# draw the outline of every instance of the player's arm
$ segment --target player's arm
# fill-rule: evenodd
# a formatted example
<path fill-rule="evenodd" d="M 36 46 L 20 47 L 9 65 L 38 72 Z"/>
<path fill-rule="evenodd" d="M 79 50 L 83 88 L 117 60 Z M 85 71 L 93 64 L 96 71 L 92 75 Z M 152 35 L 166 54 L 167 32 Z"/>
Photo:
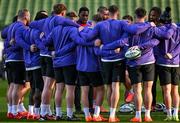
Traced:
<path fill-rule="evenodd" d="M 167 28 L 168 27 L 161 28 L 163 27 L 157 28 L 159 27 L 154 27 L 154 32 L 155 36 L 159 37 L 157 38 L 170 39 L 174 33 L 174 31 L 176 27 L 173 25 L 171 25 L 171 26 Z"/>
<path fill-rule="evenodd" d="M 22 27 L 18 28 L 18 29 L 15 33 L 15 42 L 16 40 L 15 46 L 17 43 L 17 45 L 26 50 L 30 51 L 30 45 L 25 42 L 23 34 L 24 32 L 25 34 L 26 30 L 24 27 Z"/>
<path fill-rule="evenodd" d="M 13 51 L 19 51 L 20 49 L 21 48 L 17 45 L 13 45 L 11 46 L 7 48 L 6 47 L 6 52 Z"/>
<path fill-rule="evenodd" d="M 151 48 L 158 45 L 159 44 L 159 40 L 158 40 L 154 38 L 155 39 L 151 39 L 147 41 L 146 42 L 139 45 L 137 46 L 142 50 L 146 49 Z"/>
<path fill-rule="evenodd" d="M 6 40 L 4 43 L 4 53 L 7 53 L 12 51 L 16 51 L 20 50 L 20 47 L 17 45 L 12 45 L 12 46 L 8 44 L 10 43 Z"/>
<path fill-rule="evenodd" d="M 128 33 L 124 33 L 122 37 L 118 40 L 114 41 L 111 43 L 107 44 L 102 47 L 102 50 L 106 50 L 110 49 L 114 50 L 114 49 L 126 46 L 130 45 L 128 43 L 129 38 Z"/>
<path fill-rule="evenodd" d="M 77 29 L 80 25 L 67 18 L 57 16 L 55 20 L 55 26 L 61 25 L 66 26 L 70 26 L 77 27 Z"/>
<path fill-rule="evenodd" d="M 37 47 L 37 48 L 42 50 L 46 48 L 45 47 L 42 41 L 42 37 L 40 36 L 41 34 L 41 32 L 36 30 L 37 31 L 34 31 L 33 37 L 34 43 Z M 43 39 L 45 39 L 44 37 Z"/>
<path fill-rule="evenodd" d="M 1 34 L 2 39 L 6 39 L 7 37 L 8 31 L 8 27 L 10 26 L 5 27 L 2 31 Z"/>
<path fill-rule="evenodd" d="M 89 33 L 82 32 L 81 31 L 80 36 L 85 40 L 91 41 L 97 38 L 99 33 L 99 29 L 100 31 L 99 27 L 100 28 L 98 24 L 97 24 L 92 31 L 88 32 Z"/>
<path fill-rule="evenodd" d="M 4 53 L 6 53 L 8 48 L 9 46 L 10 48 L 10 46 L 7 39 L 8 29 L 8 27 L 6 27 L 2 30 L 1 34 L 1 38 L 4 39 L 4 44 L 3 42 L 4 48 Z"/>
<path fill-rule="evenodd" d="M 63 55 L 68 53 L 69 52 L 70 52 L 75 49 L 77 45 L 76 44 L 75 42 L 72 42 L 64 46 L 59 50 L 56 52 L 55 51 L 55 56 L 58 57 L 62 56 Z"/>
<path fill-rule="evenodd" d="M 20 47 L 19 46 L 14 44 L 15 45 L 10 45 L 8 40 L 5 40 L 4 43 L 4 52 L 6 53 L 12 51 L 16 51 L 20 50 Z"/>
<path fill-rule="evenodd" d="M 4 48 L 4 53 L 7 53 L 8 45 L 8 41 L 6 39 L 3 44 Z"/>
<path fill-rule="evenodd" d="M 42 38 L 42 43 L 43 41 L 44 46 L 52 46 L 53 44 L 53 39 L 55 31 L 54 30 L 46 37 L 48 38 Z"/>
<path fill-rule="evenodd" d="M 75 29 L 71 30 L 71 32 L 70 36 L 71 40 L 75 42 L 76 44 L 84 46 L 94 46 L 94 41 L 93 40 L 89 41 L 91 40 L 87 40 L 81 37 L 79 33 L 77 28 L 73 28 Z M 87 41 L 88 41 L 88 42 L 87 43 Z"/>
<path fill-rule="evenodd" d="M 178 56 L 176 55 L 180 55 L 180 41 L 178 44 L 170 53 L 172 56 L 173 57 Z"/>
<path fill-rule="evenodd" d="M 42 31 L 42 28 L 45 22 L 45 19 L 41 19 L 41 20 L 32 21 L 29 26 L 30 28 L 34 28 Z"/>
<path fill-rule="evenodd" d="M 116 50 L 101 50 L 100 47 L 94 47 L 94 51 L 97 56 L 105 57 L 108 56 L 118 54 L 114 51 Z"/>
<path fill-rule="evenodd" d="M 129 33 L 132 34 L 136 35 L 141 33 L 145 31 L 149 28 L 151 27 L 151 23 L 147 23 L 137 24 L 128 24 L 127 22 L 123 22 L 123 29 L 124 31 Z"/>

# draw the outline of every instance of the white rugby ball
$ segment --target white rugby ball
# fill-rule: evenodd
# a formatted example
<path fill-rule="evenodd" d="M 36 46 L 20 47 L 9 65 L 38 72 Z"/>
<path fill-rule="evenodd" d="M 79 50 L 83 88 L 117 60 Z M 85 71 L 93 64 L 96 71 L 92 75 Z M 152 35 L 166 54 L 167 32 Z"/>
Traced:
<path fill-rule="evenodd" d="M 131 50 L 133 49 L 128 49 L 125 54 L 125 57 L 128 59 L 132 59 L 130 60 L 135 59 L 136 59 L 140 57 L 141 55 L 141 50 L 138 48 L 135 49 Z"/>
<path fill-rule="evenodd" d="M 120 112 L 125 113 L 133 112 L 134 110 L 134 105 L 130 103 L 124 103 L 126 104 L 122 104 L 119 109 Z"/>

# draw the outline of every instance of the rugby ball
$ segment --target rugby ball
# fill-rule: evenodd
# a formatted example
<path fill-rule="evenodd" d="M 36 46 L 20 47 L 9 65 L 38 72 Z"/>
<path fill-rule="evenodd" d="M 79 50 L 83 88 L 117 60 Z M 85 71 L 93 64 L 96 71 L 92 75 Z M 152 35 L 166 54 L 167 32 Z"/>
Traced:
<path fill-rule="evenodd" d="M 145 110 L 146 110 L 144 104 L 141 108 L 141 112 L 143 112 L 144 114 Z"/>
<path fill-rule="evenodd" d="M 163 111 L 165 108 L 164 104 L 158 103 L 157 103 L 155 107 L 155 111 Z"/>
<path fill-rule="evenodd" d="M 129 103 L 124 103 L 126 104 L 122 104 L 119 109 L 120 112 L 123 113 L 129 113 L 134 111 L 134 107 L 135 107 L 133 104 Z"/>
<path fill-rule="evenodd" d="M 132 59 L 136 59 L 140 57 L 141 55 L 141 50 L 138 48 L 134 49 L 130 49 L 130 48 L 126 51 L 125 56 L 126 58 L 132 60 Z"/>

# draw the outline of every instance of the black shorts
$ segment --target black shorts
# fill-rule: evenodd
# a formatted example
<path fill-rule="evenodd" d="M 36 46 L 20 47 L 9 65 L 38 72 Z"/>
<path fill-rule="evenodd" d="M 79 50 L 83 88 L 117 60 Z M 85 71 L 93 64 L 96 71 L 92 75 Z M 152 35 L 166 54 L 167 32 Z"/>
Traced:
<path fill-rule="evenodd" d="M 79 83 L 80 86 L 88 86 L 92 85 L 93 87 L 97 87 L 103 85 L 103 81 L 102 77 L 101 72 L 86 72 L 78 71 Z"/>
<path fill-rule="evenodd" d="M 53 61 L 51 57 L 41 56 L 41 64 L 42 76 L 46 76 L 49 77 L 54 78 L 54 72 L 53 65 Z"/>
<path fill-rule="evenodd" d="M 180 80 L 180 72 L 179 74 L 179 82 Z M 180 66 L 179 69 L 180 71 Z"/>
<path fill-rule="evenodd" d="M 30 85 L 32 89 L 39 89 L 41 92 L 43 90 L 44 84 L 41 72 L 41 68 L 38 69 L 26 71 L 26 78 L 27 76 L 26 80 L 30 82 Z"/>
<path fill-rule="evenodd" d="M 56 83 L 64 83 L 68 85 L 76 85 L 77 75 L 76 66 L 75 65 L 72 65 L 63 67 L 55 68 L 54 67 L 55 75 Z"/>
<path fill-rule="evenodd" d="M 25 66 L 23 61 L 20 61 L 16 62 L 7 62 L 6 65 L 7 77 L 9 85 L 11 83 L 20 84 L 24 84 L 25 82 Z"/>
<path fill-rule="evenodd" d="M 141 65 L 134 67 L 128 67 L 129 76 L 131 80 L 131 83 L 132 85 L 135 84 L 142 82 L 150 81 L 154 81 L 154 79 L 155 65 L 153 64 L 149 64 L 147 65 Z"/>
<path fill-rule="evenodd" d="M 102 62 L 102 67 L 103 73 L 104 83 L 107 84 L 112 84 L 112 82 L 124 82 L 125 80 L 125 73 L 126 65 L 124 60 L 120 60 L 122 61 L 110 62 Z"/>
<path fill-rule="evenodd" d="M 160 84 L 161 86 L 169 84 L 176 85 L 178 85 L 180 80 L 179 81 L 180 68 L 178 67 L 171 67 L 159 66 L 158 64 L 159 74 Z"/>
<path fill-rule="evenodd" d="M 8 62 L 6 64 L 6 70 L 8 83 L 9 86 L 11 82 L 12 84 L 13 80 L 11 68 L 10 66 L 12 65 Z"/>

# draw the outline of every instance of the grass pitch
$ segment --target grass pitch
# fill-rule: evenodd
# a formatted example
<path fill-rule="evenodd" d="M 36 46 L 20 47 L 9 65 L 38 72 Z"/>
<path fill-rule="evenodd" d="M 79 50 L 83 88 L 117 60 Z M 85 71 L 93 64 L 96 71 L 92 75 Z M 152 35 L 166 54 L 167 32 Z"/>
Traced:
<path fill-rule="evenodd" d="M 7 82 L 8 81 L 0 80 L 0 122 L 7 122 L 11 123 L 24 122 L 34 122 L 32 123 L 38 122 L 36 121 L 28 121 L 24 119 L 22 120 L 11 120 L 6 118 L 7 105 L 6 102 L 6 90 L 8 85 Z M 152 117 L 154 121 L 154 123 L 161 123 L 165 122 L 162 120 L 167 116 L 162 112 L 152 112 Z M 128 123 L 129 119 L 133 117 L 134 115 L 134 113 L 121 113 L 117 112 L 117 116 L 121 119 L 121 122 Z M 157 91 L 157 102 L 162 102 L 162 94 L 161 89 L 158 82 Z M 124 91 L 124 87 L 125 86 L 121 85 L 120 94 L 120 100 L 119 105 L 123 103 Z M 27 109 L 28 105 L 28 93 L 25 97 L 24 103 Z M 84 115 L 80 114 L 75 114 L 83 120 L 80 122 L 85 122 L 84 119 Z M 65 115 L 66 107 L 65 98 L 63 101 L 63 109 Z M 108 109 L 107 101 L 105 99 L 103 105 L 103 106 Z M 109 113 L 104 113 L 103 116 L 108 118 Z M 67 122 L 65 121 L 51 121 L 51 123 L 57 122 Z M 37 121 L 39 122 L 46 122 L 50 123 L 49 121 Z M 52 106 L 54 101 L 52 99 Z M 142 113 L 142 116 L 144 116 L 144 113 Z M 50 107 L 53 108 L 53 107 L 54 106 Z M 118 108 L 117 110 L 119 110 Z M 65 93 L 64 94 L 65 96 Z"/>

